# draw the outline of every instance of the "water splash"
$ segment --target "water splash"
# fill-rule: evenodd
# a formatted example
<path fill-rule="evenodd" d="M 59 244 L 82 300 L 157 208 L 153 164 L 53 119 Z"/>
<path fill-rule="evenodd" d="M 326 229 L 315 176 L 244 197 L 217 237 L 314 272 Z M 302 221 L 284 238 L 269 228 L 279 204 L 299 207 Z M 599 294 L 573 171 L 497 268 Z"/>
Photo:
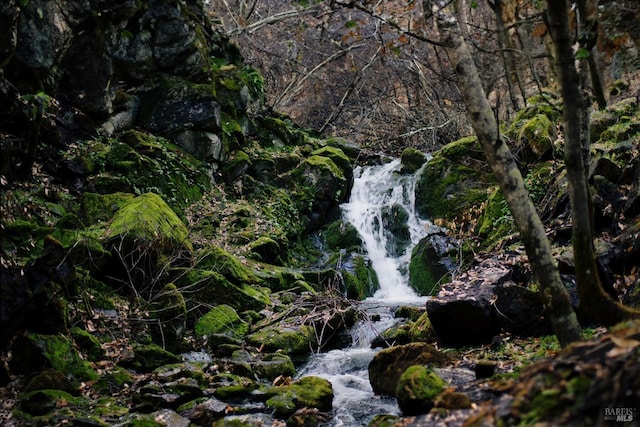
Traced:
<path fill-rule="evenodd" d="M 383 165 L 360 167 L 354 169 L 354 183 L 349 202 L 342 205 L 343 217 L 359 231 L 372 266 L 378 277 L 380 288 L 375 294 L 373 298 L 388 301 L 405 301 L 410 302 L 420 298 L 408 285 L 408 268 L 412 248 L 425 236 L 432 225 L 429 221 L 419 218 L 415 211 L 415 184 L 417 173 L 412 175 L 400 173 L 400 160 L 396 159 Z M 393 236 L 385 226 L 385 215 L 400 206 L 408 214 L 406 224 L 409 236 L 409 243 L 398 253 L 391 248 L 397 247 Z"/>

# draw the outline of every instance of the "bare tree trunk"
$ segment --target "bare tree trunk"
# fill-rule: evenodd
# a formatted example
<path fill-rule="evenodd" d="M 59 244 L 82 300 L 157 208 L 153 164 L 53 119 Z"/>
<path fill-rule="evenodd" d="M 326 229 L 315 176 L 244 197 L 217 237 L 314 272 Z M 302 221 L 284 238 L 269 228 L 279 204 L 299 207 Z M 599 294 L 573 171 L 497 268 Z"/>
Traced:
<path fill-rule="evenodd" d="M 564 104 L 563 113 L 565 139 L 564 144 L 564 153 L 572 217 L 572 238 L 578 293 L 580 300 L 578 309 L 582 316 L 604 325 L 609 325 L 640 314 L 612 299 L 604 290 L 599 279 L 593 242 L 590 193 L 587 184 L 585 168 L 583 160 L 583 142 L 581 136 L 583 127 L 588 127 L 588 123 L 582 123 L 589 119 L 584 113 L 585 109 L 578 72 L 575 66 L 571 37 L 569 31 L 568 5 L 566 1 L 547 0 L 548 25 L 555 45 L 557 70 Z"/>
<path fill-rule="evenodd" d="M 430 10 L 434 13 L 441 42 L 445 49 L 457 77 L 459 88 L 464 98 L 471 122 L 491 167 L 507 201 L 524 244 L 534 273 L 540 286 L 550 320 L 561 345 L 565 346 L 582 338 L 582 332 L 576 316 L 571 306 L 568 294 L 562 282 L 551 252 L 551 247 L 540 219 L 524 186 L 524 181 L 513 156 L 499 132 L 496 120 L 484 92 L 480 78 L 468 45 L 460 33 L 459 25 L 449 0 L 424 0 L 425 13 Z"/>
<path fill-rule="evenodd" d="M 517 111 L 523 108 L 523 102 L 527 98 L 522 86 L 518 67 L 515 58 L 514 49 L 510 40 L 504 23 L 503 14 L 502 0 L 496 0 L 490 4 L 495 14 L 499 45 L 502 53 L 503 60 L 505 67 L 505 75 L 507 82 L 512 107 Z M 516 84 L 518 85 L 519 93 L 516 93 Z"/>

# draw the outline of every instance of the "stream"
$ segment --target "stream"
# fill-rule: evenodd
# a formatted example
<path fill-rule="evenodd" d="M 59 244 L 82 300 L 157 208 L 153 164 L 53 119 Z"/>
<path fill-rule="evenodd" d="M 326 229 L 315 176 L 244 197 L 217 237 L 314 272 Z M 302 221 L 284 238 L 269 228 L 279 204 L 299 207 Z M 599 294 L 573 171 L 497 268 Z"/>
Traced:
<path fill-rule="evenodd" d="M 400 414 L 395 398 L 374 395 L 368 377 L 368 364 L 380 348 L 371 349 L 372 340 L 379 334 L 399 321 L 392 316 L 396 308 L 401 305 L 424 306 L 427 298 L 418 295 L 408 286 L 408 267 L 412 249 L 430 231 L 431 223 L 421 219 L 415 214 L 414 203 L 415 175 L 400 174 L 400 159 L 382 165 L 358 167 L 354 170 L 354 184 L 349 202 L 342 205 L 343 218 L 355 226 L 360 235 L 370 263 L 378 276 L 380 287 L 373 296 L 361 302 L 359 307 L 367 316 L 351 329 L 352 343 L 350 347 L 313 355 L 305 365 L 299 369 L 298 377 L 313 375 L 327 379 L 332 383 L 334 394 L 334 418 L 325 426 L 353 426 L 366 425 L 377 414 Z M 383 216 L 395 207 L 401 206 L 408 214 L 409 243 L 403 251 L 394 251 L 394 236 L 383 226 L 385 222 Z"/>

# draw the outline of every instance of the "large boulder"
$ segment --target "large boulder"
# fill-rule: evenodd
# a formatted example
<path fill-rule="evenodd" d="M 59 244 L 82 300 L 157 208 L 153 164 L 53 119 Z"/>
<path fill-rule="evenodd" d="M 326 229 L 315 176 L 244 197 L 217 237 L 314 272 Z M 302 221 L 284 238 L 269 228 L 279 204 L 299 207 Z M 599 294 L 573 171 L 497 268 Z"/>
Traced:
<path fill-rule="evenodd" d="M 382 350 L 376 354 L 368 366 L 369 378 L 374 393 L 395 396 L 398 385 L 398 381 L 407 368 L 414 365 L 429 365 L 440 366 L 447 360 L 447 356 L 439 351 L 432 345 L 424 343 L 411 343 L 403 345 L 391 347 Z"/>
<path fill-rule="evenodd" d="M 551 332 L 544 314 L 544 306 L 540 296 L 536 293 L 511 281 L 512 270 L 505 267 L 502 261 L 489 259 L 484 261 L 455 280 L 443 286 L 435 297 L 427 301 L 427 310 L 429 318 L 439 338 L 444 345 L 454 347 L 469 346 L 490 343 L 493 337 L 504 331 L 523 336 L 534 336 Z"/>
<path fill-rule="evenodd" d="M 191 257 L 192 245 L 188 238 L 189 233 L 184 224 L 171 208 L 164 201 L 161 197 L 154 193 L 148 193 L 137 197 L 117 211 L 114 216 L 108 224 L 104 233 L 105 246 L 112 252 L 114 261 L 108 270 L 110 279 L 114 279 L 120 285 L 124 284 L 129 290 L 146 291 L 153 287 L 153 281 L 157 276 L 158 271 L 163 268 L 167 259 L 172 260 L 187 259 Z M 147 270 L 143 272 L 136 266 L 143 265 L 147 266 Z"/>
<path fill-rule="evenodd" d="M 495 182 L 476 137 L 466 137 L 448 144 L 436 151 L 417 177 L 415 192 L 415 204 L 416 212 L 423 218 L 444 218 L 448 220 L 461 217 L 463 212 L 468 211 L 471 207 L 479 205 L 487 199 L 486 189 Z"/>

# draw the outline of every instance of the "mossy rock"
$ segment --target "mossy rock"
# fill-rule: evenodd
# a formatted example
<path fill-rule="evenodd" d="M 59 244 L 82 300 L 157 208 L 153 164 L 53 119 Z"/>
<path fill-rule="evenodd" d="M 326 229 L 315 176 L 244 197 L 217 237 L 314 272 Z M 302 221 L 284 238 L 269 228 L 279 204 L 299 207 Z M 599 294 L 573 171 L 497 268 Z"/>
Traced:
<path fill-rule="evenodd" d="M 415 194 L 416 211 L 423 218 L 443 218 L 450 220 L 460 218 L 473 207 L 481 205 L 487 198 L 486 188 L 496 182 L 487 164 L 480 146 L 475 137 L 466 137 L 446 145 L 434 153 L 417 178 Z"/>
<path fill-rule="evenodd" d="M 79 384 L 75 384 L 68 378 L 66 374 L 54 369 L 47 369 L 37 373 L 32 377 L 31 377 L 24 387 L 23 392 L 26 393 L 38 390 L 60 390 L 75 396 L 79 395 Z"/>
<path fill-rule="evenodd" d="M 341 220 L 331 222 L 327 228 L 324 235 L 328 248 L 332 250 L 358 248 L 362 245 L 362 240 L 356 228 L 351 223 Z"/>
<path fill-rule="evenodd" d="M 156 247 L 161 253 L 174 254 L 178 251 L 186 250 L 191 251 L 192 245 L 188 238 L 189 233 L 184 224 L 160 196 L 154 193 L 147 193 L 137 197 L 118 210 L 109 223 L 105 233 L 105 238 L 113 242 L 119 243 L 120 241 L 131 242 L 141 241 Z"/>
<path fill-rule="evenodd" d="M 230 340 L 239 344 L 249 330 L 249 324 L 242 320 L 237 313 L 231 306 L 223 304 L 212 308 L 211 310 L 197 321 L 195 325 L 195 332 L 197 337 L 209 336 L 210 345 L 225 344 Z"/>
<path fill-rule="evenodd" d="M 409 331 L 409 337 L 411 342 L 431 342 L 435 336 L 435 331 L 432 325 L 427 312 L 424 312 L 419 318 L 410 324 Z"/>
<path fill-rule="evenodd" d="M 96 224 L 109 221 L 115 215 L 117 211 L 133 201 L 135 199 L 135 195 L 131 193 L 127 193 L 119 192 L 107 194 L 101 194 L 89 192 L 84 192 L 81 197 L 81 208 L 82 216 L 87 224 Z"/>
<path fill-rule="evenodd" d="M 173 364 L 181 362 L 181 358 L 178 356 L 170 352 L 155 344 L 136 344 L 133 346 L 134 358 L 130 363 L 126 363 L 126 365 L 139 372 L 150 372 L 159 367 L 164 365 Z"/>
<path fill-rule="evenodd" d="M 175 276 L 174 282 L 180 291 L 187 296 L 185 300 L 189 319 L 195 320 L 204 313 L 202 308 L 221 304 L 227 304 L 240 312 L 247 310 L 260 311 L 272 303 L 269 295 L 269 290 L 252 284 L 236 284 L 231 282 L 224 276 L 217 271 L 203 270 L 195 268 L 180 268 L 172 271 Z"/>
<path fill-rule="evenodd" d="M 197 254 L 197 268 L 205 270 L 210 270 L 215 271 L 223 275 L 230 281 L 237 284 L 254 284 L 258 281 L 251 268 L 243 264 L 239 259 L 223 249 L 217 246 L 210 246 Z"/>
<path fill-rule="evenodd" d="M 308 325 L 293 326 L 277 325 L 272 325 L 263 328 L 246 336 L 246 342 L 250 345 L 263 349 L 263 351 L 274 352 L 279 351 L 289 355 L 297 355 L 308 354 L 312 348 L 317 347 L 314 328 Z"/>
<path fill-rule="evenodd" d="M 394 257 L 402 255 L 411 242 L 411 236 L 408 226 L 409 214 L 405 208 L 399 204 L 394 204 L 390 206 L 384 206 L 381 211 L 382 225 L 387 240 L 386 245 L 386 249 L 389 254 Z"/>
<path fill-rule="evenodd" d="M 102 347 L 100 341 L 94 336 L 88 332 L 78 327 L 71 328 L 71 334 L 74 340 L 80 349 L 87 357 L 88 361 L 98 361 L 103 360 L 105 356 L 105 352 Z"/>
<path fill-rule="evenodd" d="M 225 163 L 223 167 L 223 173 L 227 181 L 227 182 L 231 183 L 240 178 L 249 170 L 252 165 L 251 159 L 248 154 L 243 151 L 237 150 L 239 151 L 235 151 Z"/>
<path fill-rule="evenodd" d="M 449 282 L 451 278 L 451 274 L 447 267 L 441 262 L 441 258 L 437 253 L 429 237 L 423 239 L 413 248 L 409 266 L 409 285 L 420 295 L 436 295 L 443 283 Z"/>
<path fill-rule="evenodd" d="M 286 418 L 292 415 L 299 409 L 305 407 L 318 409 L 320 411 L 329 411 L 332 409 L 333 395 L 333 391 L 331 383 L 325 379 L 313 376 L 308 376 L 300 379 L 289 385 L 272 387 L 267 393 L 273 396 L 266 401 L 267 407 L 273 410 L 276 416 L 280 418 Z"/>
<path fill-rule="evenodd" d="M 147 309 L 151 318 L 156 320 L 150 324 L 151 334 L 154 342 L 162 346 L 173 353 L 180 353 L 182 346 L 182 341 L 186 328 L 187 307 L 184 298 L 182 294 L 172 282 L 164 286 L 163 290 L 153 297 Z"/>
<path fill-rule="evenodd" d="M 544 114 L 538 114 L 533 117 L 525 121 L 521 125 L 517 137 L 517 146 L 513 148 L 516 153 L 522 160 L 527 162 L 539 160 L 551 151 L 553 142 L 556 137 L 556 125 Z"/>
<path fill-rule="evenodd" d="M 340 168 L 344 176 L 350 181 L 353 177 L 353 166 L 349 158 L 340 148 L 333 146 L 325 146 L 311 153 L 312 156 L 322 156 L 331 159 L 334 164 L 339 168 Z"/>
<path fill-rule="evenodd" d="M 402 171 L 403 173 L 412 174 L 416 172 L 427 160 L 426 155 L 420 151 L 412 147 L 407 147 L 402 151 L 400 159 L 401 159 Z"/>
<path fill-rule="evenodd" d="M 424 414 L 429 412 L 433 406 L 434 400 L 445 388 L 447 384 L 441 377 L 430 368 L 422 365 L 415 365 L 406 369 L 399 379 L 395 393 L 398 404 L 404 415 L 411 415 Z"/>
<path fill-rule="evenodd" d="M 215 388 L 214 396 L 217 398 L 224 400 L 239 398 L 245 398 L 250 395 L 252 391 L 258 389 L 259 385 L 255 380 L 245 376 L 228 373 L 221 373 L 213 377 L 210 382 L 210 386 Z"/>
<path fill-rule="evenodd" d="M 72 380 L 77 382 L 90 381 L 98 379 L 98 375 L 89 362 L 83 360 L 73 345 L 70 339 L 63 335 L 51 335 L 28 333 L 18 337 L 12 347 L 13 358 L 10 363 L 11 370 L 18 373 L 27 373 L 36 370 L 51 368 L 67 374 Z"/>
<path fill-rule="evenodd" d="M 286 245 L 284 254 L 279 243 L 273 239 L 267 236 L 261 236 L 256 240 L 249 244 L 249 256 L 254 259 L 270 264 L 280 265 L 284 264 L 282 259 L 284 255 L 286 259 Z"/>
<path fill-rule="evenodd" d="M 25 393 L 21 398 L 19 406 L 21 410 L 33 416 L 41 416 L 54 411 L 59 408 L 63 408 L 71 406 L 77 406 L 82 400 L 80 397 L 75 397 L 68 393 L 61 390 L 51 389 L 46 389 L 44 390 L 37 390 Z"/>
<path fill-rule="evenodd" d="M 88 183 L 94 192 L 102 194 L 110 194 L 119 192 L 134 193 L 154 192 L 162 195 L 167 202 L 175 209 L 181 209 L 200 199 L 211 186 L 211 180 L 209 176 L 209 166 L 190 155 L 182 149 L 164 139 L 139 131 L 131 130 L 123 134 L 117 139 L 113 138 L 106 140 L 100 139 L 85 141 L 74 146 L 66 155 L 74 161 L 86 162 L 89 172 Z"/>
<path fill-rule="evenodd" d="M 495 187 L 490 195 L 479 219 L 478 224 L 477 235 L 482 238 L 483 246 L 488 248 L 500 241 L 503 238 L 515 232 L 516 230 L 513 218 L 507 203 L 500 189 Z"/>

